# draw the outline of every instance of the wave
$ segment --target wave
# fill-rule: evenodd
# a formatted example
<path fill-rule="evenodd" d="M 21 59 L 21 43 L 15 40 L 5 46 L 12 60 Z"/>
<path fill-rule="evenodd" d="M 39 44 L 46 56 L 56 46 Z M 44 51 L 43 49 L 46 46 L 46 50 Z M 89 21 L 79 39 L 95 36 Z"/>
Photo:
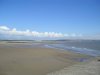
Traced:
<path fill-rule="evenodd" d="M 52 48 L 58 48 L 59 49 L 72 51 L 77 53 L 84 54 L 92 56 L 100 56 L 100 51 L 91 49 L 83 48 L 79 48 L 72 46 L 66 46 L 62 44 L 48 44 L 50 45 L 45 45 L 45 47 Z"/>

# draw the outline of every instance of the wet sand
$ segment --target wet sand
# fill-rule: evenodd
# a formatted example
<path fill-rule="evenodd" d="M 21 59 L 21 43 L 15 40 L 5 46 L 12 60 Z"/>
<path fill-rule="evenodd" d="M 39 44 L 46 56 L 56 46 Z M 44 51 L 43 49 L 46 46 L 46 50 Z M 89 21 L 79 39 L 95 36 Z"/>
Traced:
<path fill-rule="evenodd" d="M 87 59 L 92 57 L 86 55 L 74 53 L 72 52 L 62 50 L 49 48 L 44 48 L 36 46 L 32 48 L 24 48 L 16 47 L 14 46 L 18 46 L 23 44 L 14 44 L 0 43 L 0 75 L 45 75 L 51 72 L 53 72 L 64 68 L 65 67 L 66 67 L 82 62 L 83 59 Z"/>

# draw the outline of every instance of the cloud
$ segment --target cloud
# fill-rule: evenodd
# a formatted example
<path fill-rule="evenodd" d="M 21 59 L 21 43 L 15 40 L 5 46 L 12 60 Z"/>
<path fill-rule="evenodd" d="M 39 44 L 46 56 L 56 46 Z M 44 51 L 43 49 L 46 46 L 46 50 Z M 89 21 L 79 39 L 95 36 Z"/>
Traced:
<path fill-rule="evenodd" d="M 0 26 L 0 30 L 11 30 L 6 26 Z"/>
<path fill-rule="evenodd" d="M 86 35 L 71 33 L 73 34 L 65 34 L 54 32 L 45 32 L 31 31 L 28 29 L 27 29 L 23 31 L 15 29 L 17 28 L 12 28 L 12 29 L 6 26 L 0 26 L 0 40 L 2 37 L 2 39 L 6 38 L 7 39 L 13 39 L 11 38 L 16 39 L 32 39 L 36 38 L 34 39 L 41 38 L 48 39 L 46 38 L 53 39 L 51 38 L 55 39 L 57 38 L 66 39 L 97 39 L 95 40 L 99 39 L 100 41 L 100 34 L 92 35 Z"/>
<path fill-rule="evenodd" d="M 11 29 L 6 26 L 0 26 L 0 33 L 8 35 L 13 35 L 22 36 L 26 36 L 39 37 L 43 37 L 56 38 L 64 37 L 64 34 L 60 33 L 52 32 L 43 32 L 31 31 L 28 29 L 24 31 L 20 31 L 15 28 Z"/>

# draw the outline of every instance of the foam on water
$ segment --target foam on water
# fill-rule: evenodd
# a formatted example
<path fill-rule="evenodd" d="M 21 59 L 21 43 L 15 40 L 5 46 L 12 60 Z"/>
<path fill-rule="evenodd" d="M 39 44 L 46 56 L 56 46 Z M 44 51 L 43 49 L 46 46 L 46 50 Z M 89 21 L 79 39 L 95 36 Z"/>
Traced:
<path fill-rule="evenodd" d="M 66 50 L 73 51 L 78 53 L 85 54 L 93 56 L 100 56 L 100 51 L 91 49 L 84 48 L 80 48 L 68 46 L 64 46 L 63 44 L 48 44 L 50 45 L 45 45 L 45 47 L 52 48 L 56 48 Z"/>

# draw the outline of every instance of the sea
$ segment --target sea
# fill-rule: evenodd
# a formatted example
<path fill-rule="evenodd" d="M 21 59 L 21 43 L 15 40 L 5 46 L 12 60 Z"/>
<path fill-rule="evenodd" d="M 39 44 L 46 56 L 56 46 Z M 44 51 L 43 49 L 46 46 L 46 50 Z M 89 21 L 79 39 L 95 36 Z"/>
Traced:
<path fill-rule="evenodd" d="M 54 44 L 50 44 L 46 45 L 47 47 L 52 48 L 59 48 L 59 49 L 72 51 L 77 53 L 90 55 L 93 56 L 100 56 L 100 40 L 66 40 L 68 41 L 64 40 L 63 41 L 59 41 L 59 42 Z"/>
<path fill-rule="evenodd" d="M 5 41 L 8 43 L 13 43 L 11 44 L 18 43 L 22 43 L 22 46 L 21 44 L 17 45 L 12 45 L 14 46 L 10 45 L 13 47 L 19 47 L 24 48 L 22 47 L 26 48 L 39 47 L 51 48 L 55 48 L 61 50 L 66 50 L 78 53 L 83 54 L 89 55 L 92 56 L 100 56 L 100 40 L 44 40 L 42 41 Z M 25 43 L 30 43 L 28 44 L 23 44 Z"/>

